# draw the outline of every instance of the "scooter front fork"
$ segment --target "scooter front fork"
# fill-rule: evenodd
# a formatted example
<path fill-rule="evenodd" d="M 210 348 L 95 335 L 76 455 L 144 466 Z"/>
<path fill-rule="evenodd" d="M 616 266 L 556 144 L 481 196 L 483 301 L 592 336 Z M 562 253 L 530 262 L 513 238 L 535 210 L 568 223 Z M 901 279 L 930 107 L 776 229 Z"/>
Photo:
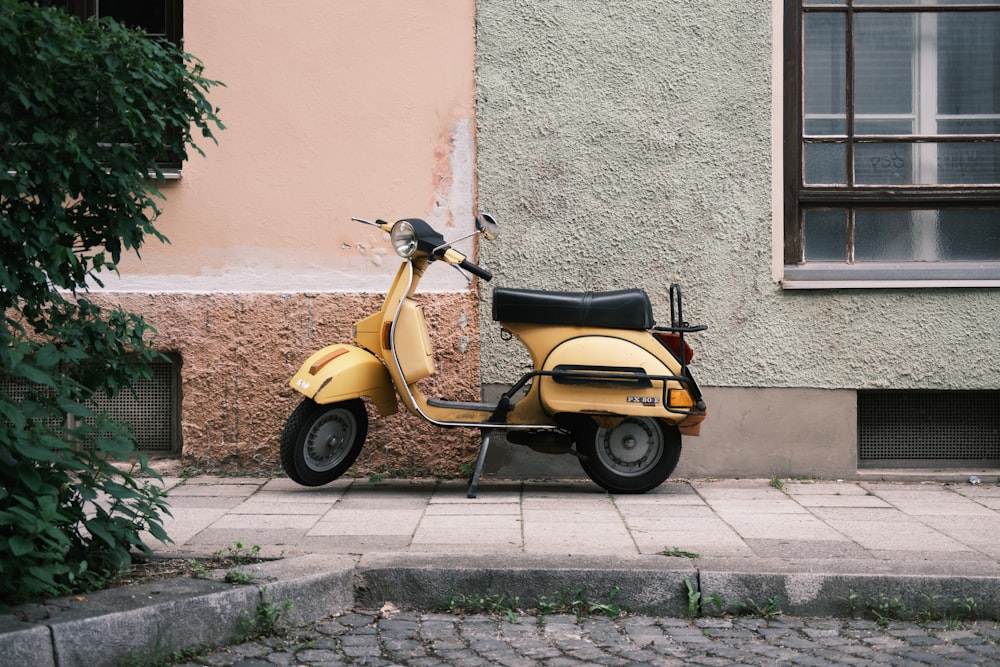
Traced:
<path fill-rule="evenodd" d="M 467 494 L 467 498 L 476 498 L 478 486 L 489 445 L 490 438 L 494 429 L 481 429 L 481 444 L 475 467 L 470 482 Z"/>

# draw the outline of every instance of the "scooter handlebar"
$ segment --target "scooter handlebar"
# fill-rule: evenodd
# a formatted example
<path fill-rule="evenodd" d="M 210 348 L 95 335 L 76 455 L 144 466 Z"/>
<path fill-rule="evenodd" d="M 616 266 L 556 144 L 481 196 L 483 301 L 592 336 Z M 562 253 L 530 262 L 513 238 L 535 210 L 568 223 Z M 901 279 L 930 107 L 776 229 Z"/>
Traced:
<path fill-rule="evenodd" d="M 460 262 L 459 267 L 486 281 L 490 281 L 494 275 L 490 271 L 481 267 L 467 259 L 464 259 Z"/>

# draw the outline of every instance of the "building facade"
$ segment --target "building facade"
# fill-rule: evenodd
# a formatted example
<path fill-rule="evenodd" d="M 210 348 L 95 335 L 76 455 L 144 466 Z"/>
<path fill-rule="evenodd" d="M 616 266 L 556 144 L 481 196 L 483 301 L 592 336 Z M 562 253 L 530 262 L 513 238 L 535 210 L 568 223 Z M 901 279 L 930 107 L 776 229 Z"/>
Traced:
<path fill-rule="evenodd" d="M 489 319 L 492 285 L 579 291 L 643 287 L 666 321 L 670 282 L 683 284 L 687 319 L 710 326 L 695 338 L 694 373 L 704 387 L 710 412 L 699 437 L 686 440 L 677 476 L 849 476 L 868 470 L 931 467 L 995 468 L 1000 462 L 998 322 L 1000 302 L 1000 76 L 998 2 L 954 9 L 944 2 L 870 3 L 865 0 L 675 3 L 642 0 L 371 2 L 190 0 L 182 6 L 184 48 L 206 62 L 208 75 L 227 84 L 212 96 L 228 129 L 163 188 L 167 198 L 159 227 L 172 244 L 145 248 L 141 261 L 123 262 L 121 280 L 111 281 L 102 297 L 146 314 L 179 368 L 178 443 L 185 458 L 207 464 L 274 465 L 282 421 L 299 399 L 284 383 L 309 350 L 349 339 L 350 324 L 376 307 L 397 263 L 384 238 L 349 219 L 423 217 L 456 238 L 469 228 L 475 210 L 491 212 L 502 224 L 501 239 L 478 247 L 479 261 L 496 275 L 492 284 L 472 285 L 442 266 L 423 298 L 437 335 L 439 396 L 470 401 L 521 375 L 528 358 Z M 451 472 L 475 454 L 475 432 L 435 430 L 409 417 L 396 416 L 374 427 L 357 470 L 364 473 Z M 549 459 L 512 446 L 495 448 L 488 467 L 499 474 L 577 473 L 572 457 Z"/>

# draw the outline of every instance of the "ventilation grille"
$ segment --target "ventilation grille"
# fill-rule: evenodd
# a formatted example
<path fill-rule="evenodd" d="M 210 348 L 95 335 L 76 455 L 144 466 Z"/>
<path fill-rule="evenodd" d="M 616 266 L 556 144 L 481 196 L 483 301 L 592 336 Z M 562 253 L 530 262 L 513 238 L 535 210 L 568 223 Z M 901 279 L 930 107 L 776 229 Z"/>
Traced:
<path fill-rule="evenodd" d="M 859 467 L 937 467 L 1000 466 L 1000 391 L 858 391 L 858 445 Z"/>
<path fill-rule="evenodd" d="M 179 424 L 179 364 L 168 361 L 152 363 L 152 378 L 137 381 L 132 390 L 124 390 L 111 400 L 101 393 L 90 400 L 88 406 L 97 412 L 106 412 L 112 420 L 128 422 L 136 436 L 138 451 L 151 454 L 179 453 L 181 442 Z M 0 380 L 6 393 L 16 400 L 24 398 L 29 386 L 21 380 L 5 377 Z M 49 424 L 57 428 L 64 422 Z"/>
<path fill-rule="evenodd" d="M 124 390 L 111 400 L 102 394 L 91 399 L 91 408 L 98 412 L 106 412 L 111 419 L 129 423 L 136 437 L 139 451 L 147 453 L 171 453 L 180 451 L 177 388 L 177 374 L 174 363 L 167 362 L 153 362 L 152 367 L 152 377 L 135 382 L 132 390 Z"/>

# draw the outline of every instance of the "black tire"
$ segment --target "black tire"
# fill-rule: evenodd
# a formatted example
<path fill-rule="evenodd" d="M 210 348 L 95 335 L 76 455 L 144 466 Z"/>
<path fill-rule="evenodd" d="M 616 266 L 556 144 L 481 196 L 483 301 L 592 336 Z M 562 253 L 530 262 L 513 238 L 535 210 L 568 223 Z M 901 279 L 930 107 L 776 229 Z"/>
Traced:
<path fill-rule="evenodd" d="M 280 458 L 283 469 L 290 479 L 303 486 L 318 486 L 326 484 L 336 479 L 349 469 L 359 455 L 367 435 L 368 425 L 367 411 L 360 398 L 337 403 L 320 405 L 308 399 L 304 399 L 287 420 L 280 439 Z"/>
<path fill-rule="evenodd" d="M 644 493 L 658 486 L 668 478 L 678 463 L 681 451 L 681 435 L 676 426 L 664 420 L 645 417 L 626 417 L 619 425 L 612 428 L 601 428 L 592 419 L 585 419 L 574 433 L 582 468 L 593 481 L 611 493 L 626 494 Z"/>

